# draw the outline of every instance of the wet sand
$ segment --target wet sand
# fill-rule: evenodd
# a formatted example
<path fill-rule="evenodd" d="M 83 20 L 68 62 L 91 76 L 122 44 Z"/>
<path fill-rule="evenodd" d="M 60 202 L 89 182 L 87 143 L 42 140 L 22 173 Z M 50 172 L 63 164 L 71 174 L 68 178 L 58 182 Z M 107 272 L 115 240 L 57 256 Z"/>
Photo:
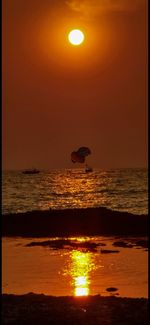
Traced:
<path fill-rule="evenodd" d="M 29 294 L 17 296 L 18 295 L 8 295 L 4 294 L 2 298 L 2 316 L 3 324 L 36 324 L 36 325 L 40 324 L 47 325 L 47 324 L 58 325 L 98 325 L 148 325 L 148 300 L 144 298 L 121 298 L 113 296 L 107 297 L 98 296 L 78 297 L 57 297 L 32 294 L 34 293 L 29 293 Z"/>
<path fill-rule="evenodd" d="M 148 215 L 135 215 L 130 213 L 124 212 L 113 211 L 103 207 L 99 208 L 74 209 L 58 210 L 34 211 L 23 213 L 12 214 L 2 215 L 2 235 L 5 236 L 39 237 L 74 236 L 109 235 L 132 236 L 130 235 L 139 236 L 147 235 L 148 231 Z"/>

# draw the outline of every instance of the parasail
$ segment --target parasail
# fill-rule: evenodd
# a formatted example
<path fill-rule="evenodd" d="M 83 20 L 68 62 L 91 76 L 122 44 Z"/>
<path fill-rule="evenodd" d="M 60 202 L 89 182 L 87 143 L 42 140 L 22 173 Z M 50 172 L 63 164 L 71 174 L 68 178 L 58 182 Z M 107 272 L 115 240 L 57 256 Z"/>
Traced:
<path fill-rule="evenodd" d="M 87 147 L 80 147 L 77 151 L 73 151 L 71 154 L 71 160 L 74 164 L 76 162 L 80 163 L 84 163 L 85 161 L 85 157 L 89 155 L 90 153 L 91 155 L 91 150 Z"/>
<path fill-rule="evenodd" d="M 91 155 L 91 150 L 87 147 L 80 147 L 77 152 L 78 154 L 84 157 L 89 155 L 90 153 Z"/>
<path fill-rule="evenodd" d="M 79 155 L 77 152 L 73 151 L 71 154 L 71 160 L 74 164 L 75 162 L 84 163 L 85 161 L 85 157 Z"/>

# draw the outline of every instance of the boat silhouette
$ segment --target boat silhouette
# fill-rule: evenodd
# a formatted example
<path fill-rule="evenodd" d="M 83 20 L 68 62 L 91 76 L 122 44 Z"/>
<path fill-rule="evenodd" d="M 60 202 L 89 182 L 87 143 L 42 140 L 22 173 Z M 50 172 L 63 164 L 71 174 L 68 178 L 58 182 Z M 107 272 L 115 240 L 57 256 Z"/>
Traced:
<path fill-rule="evenodd" d="M 86 173 L 91 172 L 93 171 L 92 167 L 91 167 L 86 164 L 85 171 Z"/>
<path fill-rule="evenodd" d="M 37 169 L 35 168 L 31 169 L 28 169 L 23 171 L 22 173 L 25 174 L 37 174 L 41 172 Z"/>

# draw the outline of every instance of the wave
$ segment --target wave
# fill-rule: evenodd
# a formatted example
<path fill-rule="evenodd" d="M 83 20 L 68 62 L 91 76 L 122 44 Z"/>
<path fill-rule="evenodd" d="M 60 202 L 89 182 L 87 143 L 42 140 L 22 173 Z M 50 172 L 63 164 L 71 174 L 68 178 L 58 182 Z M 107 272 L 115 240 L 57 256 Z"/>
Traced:
<path fill-rule="evenodd" d="M 98 235 L 115 235 L 138 236 L 147 235 L 148 231 L 148 215 L 137 215 L 126 212 L 121 212 L 108 209 L 104 207 L 100 207 L 98 208 L 90 208 L 80 209 L 76 208 L 74 209 L 56 210 L 51 209 L 42 211 L 40 210 L 29 211 L 24 213 L 16 213 L 6 214 L 2 216 L 2 236 L 38 237 L 75 236 L 81 236 L 85 235 L 89 236 Z"/>

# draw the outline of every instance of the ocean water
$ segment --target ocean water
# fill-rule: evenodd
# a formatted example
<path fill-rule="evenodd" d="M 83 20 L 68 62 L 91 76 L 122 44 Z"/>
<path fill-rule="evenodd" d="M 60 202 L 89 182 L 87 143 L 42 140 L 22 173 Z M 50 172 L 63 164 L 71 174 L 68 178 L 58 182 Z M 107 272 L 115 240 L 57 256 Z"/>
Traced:
<path fill-rule="evenodd" d="M 51 238 L 36 238 L 4 237 L 2 241 L 2 293 L 22 294 L 30 292 L 59 296 L 70 295 L 79 296 L 94 295 L 98 294 L 105 295 L 112 295 L 107 290 L 108 286 L 117 288 L 116 294 L 123 297 L 148 297 L 148 254 L 147 249 L 138 246 L 126 247 L 119 247 L 117 252 L 103 254 L 101 249 L 114 250 L 113 242 L 119 239 L 114 237 L 94 237 L 78 237 L 70 240 L 82 242 L 102 243 L 105 247 L 99 247 L 95 252 L 78 248 L 72 248 L 66 245 L 63 249 L 41 246 L 35 246 L 31 247 L 27 246 L 30 242 L 48 241 Z M 112 210 L 127 211 L 136 214 L 148 214 L 148 174 L 147 169 L 127 169 L 105 170 L 95 170 L 91 173 L 87 173 L 82 169 L 68 169 L 62 170 L 41 171 L 39 174 L 31 175 L 26 175 L 19 171 L 11 171 L 3 173 L 2 186 L 2 206 L 3 214 L 15 212 L 24 212 L 34 210 L 60 209 L 75 208 L 97 207 L 104 206 Z M 133 242 L 134 238 L 120 239 Z M 51 240 L 57 241 L 58 237 Z"/>
<path fill-rule="evenodd" d="M 87 173 L 82 169 L 72 169 L 56 170 L 42 171 L 38 174 L 30 175 L 23 174 L 22 171 L 4 171 L 2 177 L 2 210 L 3 214 L 10 213 L 24 212 L 34 210 L 60 209 L 75 208 L 98 207 L 103 206 L 113 210 L 124 211 L 130 212 L 134 214 L 148 214 L 148 169 L 115 169 L 105 170 L 95 169 L 92 173 Z"/>
<path fill-rule="evenodd" d="M 95 252 L 81 249 L 71 249 L 67 246 L 63 249 L 53 249 L 49 247 L 36 246 L 30 247 L 26 246 L 31 242 L 41 242 L 50 240 L 50 238 L 17 238 L 3 238 L 2 245 L 2 254 L 3 258 L 2 269 L 2 293 L 24 294 L 29 292 L 42 293 L 47 295 L 62 296 L 70 295 L 77 296 L 84 296 L 100 294 L 107 297 L 113 293 L 107 291 L 107 288 L 113 287 L 117 289 L 116 294 L 122 297 L 148 297 L 148 253 L 146 249 L 135 246 L 131 248 L 127 248 L 117 247 L 118 253 L 102 254 L 101 249 L 110 250 L 117 249 L 112 245 L 116 238 L 110 237 L 86 237 L 70 238 L 70 240 L 82 242 L 89 241 L 94 243 L 98 242 L 106 246 L 98 248 Z M 128 239 L 128 242 L 134 242 L 134 238 Z M 56 237 L 51 240 L 57 240 Z"/>

